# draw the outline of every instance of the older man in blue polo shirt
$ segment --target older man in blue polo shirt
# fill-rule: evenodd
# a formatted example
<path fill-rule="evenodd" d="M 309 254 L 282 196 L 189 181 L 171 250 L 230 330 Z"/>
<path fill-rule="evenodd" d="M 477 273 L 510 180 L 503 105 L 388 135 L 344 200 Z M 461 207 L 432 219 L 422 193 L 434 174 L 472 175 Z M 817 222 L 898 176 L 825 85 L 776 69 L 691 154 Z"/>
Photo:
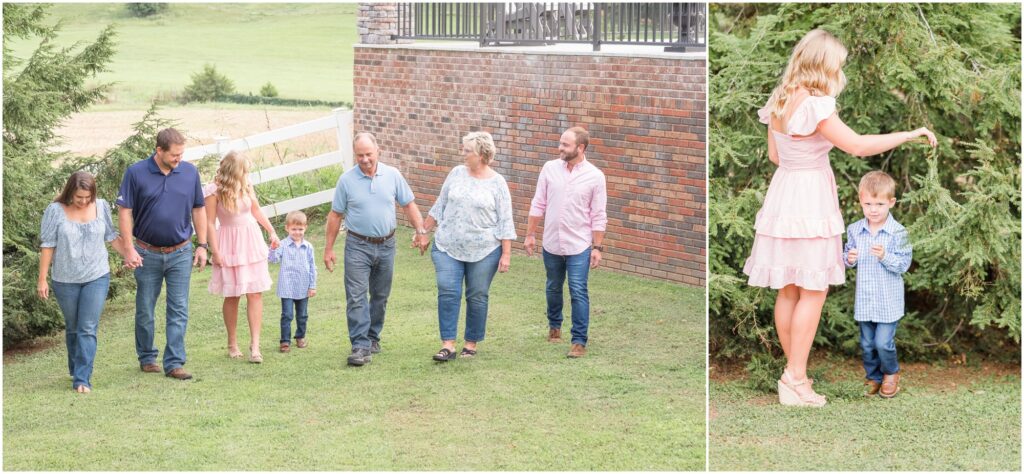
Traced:
<path fill-rule="evenodd" d="M 134 246 L 130 246 L 125 262 L 134 272 L 137 283 L 135 325 L 135 340 L 138 359 L 143 372 L 161 372 L 161 366 L 156 363 L 158 351 L 154 343 L 154 315 L 156 302 L 165 279 L 167 284 L 166 305 L 166 340 L 162 370 L 166 376 L 181 380 L 191 379 L 192 375 L 183 369 L 186 359 L 184 339 L 188 320 L 188 301 L 191 266 L 205 267 L 207 256 L 205 204 L 198 172 L 194 165 L 182 161 L 185 139 L 177 130 L 170 128 L 158 132 L 155 153 L 148 158 L 127 167 L 116 203 L 119 207 L 119 227 L 122 236 L 134 235 Z M 190 242 L 194 225 L 199 249 L 194 253 Z"/>
<path fill-rule="evenodd" d="M 344 275 L 347 303 L 347 321 L 352 350 L 346 361 L 350 366 L 361 366 L 371 361 L 372 354 L 380 352 L 380 336 L 383 326 L 387 301 L 391 289 L 396 247 L 394 234 L 397 224 L 395 206 L 396 202 L 401 206 L 418 234 L 425 234 L 422 217 L 414 199 L 413 192 L 404 178 L 396 168 L 378 162 L 379 148 L 373 134 L 363 132 L 356 135 L 353 141 L 353 150 L 358 166 L 342 174 L 337 183 L 331 211 L 328 216 L 324 261 L 327 269 L 332 272 L 336 262 L 333 247 L 344 215 L 347 232 L 344 251 Z"/>

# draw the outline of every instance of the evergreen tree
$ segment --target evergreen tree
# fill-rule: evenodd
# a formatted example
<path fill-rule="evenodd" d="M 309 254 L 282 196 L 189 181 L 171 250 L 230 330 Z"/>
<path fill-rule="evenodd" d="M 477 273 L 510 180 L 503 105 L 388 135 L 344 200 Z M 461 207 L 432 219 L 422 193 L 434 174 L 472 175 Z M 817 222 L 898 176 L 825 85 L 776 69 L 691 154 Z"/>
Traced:
<path fill-rule="evenodd" d="M 114 30 L 109 27 L 104 29 L 93 43 L 66 48 L 54 46 L 60 27 L 46 25 L 46 6 L 4 3 L 3 8 L 4 49 L 3 68 L 3 136 L 4 148 L 3 181 L 3 341 L 5 345 L 52 333 L 63 328 L 63 318 L 53 297 L 43 301 L 36 296 L 40 223 L 43 211 L 73 171 L 85 169 L 97 175 L 98 197 L 114 202 L 120 180 L 127 165 L 152 153 L 157 128 L 166 124 L 151 110 L 135 127 L 136 133 L 100 158 L 89 157 L 81 158 L 57 150 L 60 140 L 55 131 L 64 119 L 101 99 L 108 88 L 106 84 L 92 85 L 86 83 L 106 68 L 114 53 Z M 28 58 L 18 58 L 11 54 L 8 44 L 14 38 L 25 40 L 39 37 L 40 45 Z M 118 259 L 112 263 L 111 297 L 134 283 L 128 271 L 121 271 Z"/>
<path fill-rule="evenodd" d="M 743 359 L 756 354 L 780 354 L 771 314 L 776 291 L 749 287 L 741 270 L 753 242 L 753 218 L 760 206 L 775 166 L 767 158 L 766 127 L 757 121 L 756 110 L 763 106 L 779 79 L 795 43 L 811 28 L 824 28 L 843 40 L 850 53 L 844 70 L 850 82 L 837 100 L 840 117 L 860 134 L 874 134 L 928 127 L 940 137 L 940 146 L 933 152 L 926 144 L 907 145 L 874 157 L 857 158 L 835 149 L 830 154 L 846 223 L 861 219 L 856 187 L 860 177 L 870 169 L 883 169 L 898 180 L 898 203 L 892 213 L 910 232 L 915 262 L 906 276 L 907 306 L 897 343 L 904 357 L 923 358 L 972 351 L 1019 358 L 1020 316 L 1020 183 L 1020 4 L 712 4 L 709 48 L 710 102 L 709 168 L 710 326 L 712 357 Z M 850 269 L 845 287 L 832 287 L 824 309 L 815 346 L 850 355 L 858 354 L 857 328 L 853 318 L 853 273 Z"/>

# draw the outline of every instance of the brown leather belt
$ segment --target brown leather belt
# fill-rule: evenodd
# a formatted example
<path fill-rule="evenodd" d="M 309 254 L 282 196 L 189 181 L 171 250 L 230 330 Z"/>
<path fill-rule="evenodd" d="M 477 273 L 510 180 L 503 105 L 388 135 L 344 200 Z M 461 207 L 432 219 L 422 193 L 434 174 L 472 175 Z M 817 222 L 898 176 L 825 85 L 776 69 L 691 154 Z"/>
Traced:
<path fill-rule="evenodd" d="M 394 236 L 395 232 L 393 229 L 391 233 L 384 237 L 370 237 L 359 234 L 348 229 L 347 233 L 352 236 L 373 244 L 380 244 L 386 242 Z"/>
<path fill-rule="evenodd" d="M 190 240 L 186 240 L 178 244 L 172 246 L 166 247 L 161 247 L 152 245 L 142 241 L 136 238 L 135 244 L 144 249 L 155 252 L 166 254 L 173 252 L 183 247 L 190 242 Z"/>

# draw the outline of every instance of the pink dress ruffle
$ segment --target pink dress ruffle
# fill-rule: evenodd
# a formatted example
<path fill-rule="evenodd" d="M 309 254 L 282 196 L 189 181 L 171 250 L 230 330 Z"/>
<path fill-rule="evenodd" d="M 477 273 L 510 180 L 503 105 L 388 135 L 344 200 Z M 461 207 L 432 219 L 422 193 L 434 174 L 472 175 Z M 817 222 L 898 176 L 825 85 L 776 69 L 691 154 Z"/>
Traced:
<path fill-rule="evenodd" d="M 819 123 L 835 113 L 835 99 L 831 97 L 806 97 L 794 112 L 786 126 L 787 135 L 768 128 L 774 136 L 780 164 L 773 176 L 763 204 L 755 219 L 755 237 L 751 252 L 742 271 L 749 276 L 748 285 L 780 289 L 791 284 L 810 290 L 825 290 L 830 285 L 839 285 L 845 283 L 845 268 L 842 262 L 842 234 L 845 230 L 839 205 L 835 179 L 829 163 L 828 153 L 834 145 L 815 131 Z M 768 125 L 771 119 L 766 107 L 758 110 L 759 120 Z"/>
<path fill-rule="evenodd" d="M 237 208 L 235 213 L 231 213 L 218 202 L 216 213 L 218 224 L 217 232 L 218 265 L 212 267 L 212 275 L 208 288 L 211 293 L 227 297 L 235 297 L 252 293 L 259 293 L 269 290 L 272 284 L 268 266 L 268 249 L 255 219 L 250 210 L 252 200 L 247 196 L 237 200 Z M 216 185 L 211 183 L 204 188 L 204 196 L 208 196 L 216 192 Z"/>

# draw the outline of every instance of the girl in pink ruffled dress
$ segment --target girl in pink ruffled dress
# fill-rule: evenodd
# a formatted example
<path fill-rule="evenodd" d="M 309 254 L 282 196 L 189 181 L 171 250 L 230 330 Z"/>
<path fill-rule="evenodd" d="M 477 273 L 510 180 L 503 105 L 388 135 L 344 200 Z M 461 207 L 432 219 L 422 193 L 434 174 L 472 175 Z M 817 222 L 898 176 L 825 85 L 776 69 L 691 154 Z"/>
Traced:
<path fill-rule="evenodd" d="M 932 146 L 936 145 L 936 137 L 927 128 L 881 135 L 859 135 L 844 124 L 836 112 L 836 97 L 843 89 L 846 79 L 841 69 L 848 53 L 838 39 L 826 31 L 817 29 L 807 33 L 795 48 L 780 82 L 763 108 L 758 111 L 760 121 L 768 126 L 769 159 L 778 166 L 773 176 L 762 207 L 756 216 L 753 248 L 743 268 L 750 285 L 778 289 L 774 312 L 777 333 L 787 360 L 787 366 L 778 383 L 780 404 L 821 407 L 826 403 L 825 397 L 815 393 L 806 374 L 809 355 L 829 285 L 839 285 L 845 282 L 845 268 L 842 262 L 842 234 L 845 229 L 838 201 L 836 181 L 830 166 L 828 153 L 834 146 L 854 156 L 869 156 L 887 151 L 918 137 L 926 137 Z"/>
<path fill-rule="evenodd" d="M 263 359 L 259 348 L 262 311 L 262 292 L 271 288 L 272 283 L 268 268 L 268 248 L 259 229 L 261 224 L 270 234 L 270 248 L 277 248 L 279 240 L 270 222 L 261 212 L 255 192 L 247 179 L 250 166 L 248 159 L 240 153 L 230 152 L 220 162 L 214 182 L 204 188 L 211 258 L 213 273 L 208 287 L 210 292 L 224 297 L 223 316 L 228 335 L 228 355 L 232 358 L 241 358 L 242 354 L 238 347 L 236 335 L 239 302 L 242 295 L 246 295 L 248 321 L 250 329 L 250 363 L 261 363 Z"/>

